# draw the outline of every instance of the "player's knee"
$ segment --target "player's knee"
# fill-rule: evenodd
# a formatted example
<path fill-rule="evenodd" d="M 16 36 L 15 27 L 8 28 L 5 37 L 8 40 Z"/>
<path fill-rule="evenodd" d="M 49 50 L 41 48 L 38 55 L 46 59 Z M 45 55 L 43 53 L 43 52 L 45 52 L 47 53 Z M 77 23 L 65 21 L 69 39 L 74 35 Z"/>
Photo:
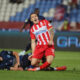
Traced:
<path fill-rule="evenodd" d="M 53 62 L 54 56 L 50 55 L 51 56 L 47 56 L 47 62 L 51 64 Z"/>
<path fill-rule="evenodd" d="M 31 65 L 35 66 L 36 64 L 36 62 L 31 62 Z"/>
<path fill-rule="evenodd" d="M 35 66 L 37 63 L 37 59 L 32 59 L 31 64 L 31 65 Z"/>

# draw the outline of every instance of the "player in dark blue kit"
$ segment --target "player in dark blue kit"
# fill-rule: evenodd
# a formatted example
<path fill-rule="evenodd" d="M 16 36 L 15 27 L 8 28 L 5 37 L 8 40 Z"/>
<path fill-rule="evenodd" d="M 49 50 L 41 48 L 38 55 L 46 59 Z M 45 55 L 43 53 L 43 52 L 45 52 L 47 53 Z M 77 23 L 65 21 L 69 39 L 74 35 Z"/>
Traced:
<path fill-rule="evenodd" d="M 31 66 L 31 59 L 29 59 L 29 56 L 33 54 L 31 53 L 29 53 L 22 56 L 23 55 L 19 56 L 17 52 L 9 51 L 1 51 L 0 54 L 0 69 L 3 70 L 5 69 L 10 70 L 16 70 L 14 71 L 21 70 L 19 71 L 27 70 L 29 68 L 33 68 L 33 66 Z M 58 71 L 65 70 L 66 70 L 66 67 L 64 66 L 60 67 L 52 68 L 54 67 L 49 67 L 43 70 L 51 71 L 58 70 Z M 46 59 L 44 56 L 42 59 L 42 63 L 43 63 L 47 60 Z M 37 67 L 39 64 L 38 62 Z"/>
<path fill-rule="evenodd" d="M 30 29 L 33 25 L 33 22 L 29 19 L 31 18 L 27 19 L 26 19 L 23 26 L 22 27 L 20 31 L 22 32 L 22 31 L 26 26 L 26 25 L 30 24 Z M 38 15 L 39 19 L 40 20 L 42 20 L 46 18 L 40 15 L 39 14 L 39 9 L 37 8 L 35 8 L 34 13 L 36 13 Z"/>
<path fill-rule="evenodd" d="M 2 70 L 6 69 L 9 70 L 24 70 L 28 68 L 32 68 L 31 63 L 31 61 L 27 58 L 32 54 L 30 53 L 26 54 L 22 56 L 23 55 L 19 56 L 17 52 L 9 51 L 1 51 L 0 54 L 0 69 Z M 23 69 L 21 69 L 21 68 L 22 68 Z"/>

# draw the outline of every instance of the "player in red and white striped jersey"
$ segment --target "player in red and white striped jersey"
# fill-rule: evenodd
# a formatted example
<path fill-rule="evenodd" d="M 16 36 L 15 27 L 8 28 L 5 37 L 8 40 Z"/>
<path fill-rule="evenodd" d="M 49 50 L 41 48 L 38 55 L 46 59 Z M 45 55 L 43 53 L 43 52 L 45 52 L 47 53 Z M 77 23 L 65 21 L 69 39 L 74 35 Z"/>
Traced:
<path fill-rule="evenodd" d="M 46 62 L 39 67 L 32 69 L 29 70 L 39 70 L 43 69 L 47 67 L 51 64 L 53 60 L 55 55 L 54 52 L 54 46 L 53 37 L 54 35 L 53 28 L 50 23 L 46 20 L 39 20 L 37 15 L 34 13 L 32 13 L 30 17 L 31 17 L 31 20 L 34 24 L 31 29 L 30 31 L 31 39 L 32 53 L 32 59 L 31 64 L 35 66 L 37 63 L 39 59 L 41 59 L 45 54 L 46 58 Z M 37 45 L 35 41 L 35 40 L 37 39 Z"/>
<path fill-rule="evenodd" d="M 38 25 L 34 24 L 32 28 L 31 29 L 31 38 L 34 39 L 35 39 L 35 35 L 37 40 L 37 42 L 38 40 L 37 45 L 48 45 L 50 38 L 50 36 L 49 29 L 52 28 L 51 24 L 46 20 L 40 20 Z"/>

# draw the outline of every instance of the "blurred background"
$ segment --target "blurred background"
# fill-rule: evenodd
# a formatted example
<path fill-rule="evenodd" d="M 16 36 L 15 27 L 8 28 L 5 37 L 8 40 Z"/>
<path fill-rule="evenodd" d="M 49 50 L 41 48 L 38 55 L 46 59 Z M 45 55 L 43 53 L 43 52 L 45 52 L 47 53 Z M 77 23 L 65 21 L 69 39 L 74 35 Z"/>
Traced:
<path fill-rule="evenodd" d="M 62 50 L 71 51 L 80 51 L 80 0 L 0 0 L 0 48 L 5 49 L 3 48 L 14 49 L 25 49 L 25 47 L 30 41 L 29 28 L 29 24 L 27 25 L 26 23 L 26 27 L 21 33 L 20 30 L 21 28 L 24 24 L 25 20 L 28 20 L 30 16 L 30 14 L 36 9 L 34 8 L 39 8 L 40 12 L 39 15 L 43 16 L 49 21 L 50 21 L 54 28 L 55 36 L 54 35 L 55 49 L 58 50 L 64 51 Z"/>

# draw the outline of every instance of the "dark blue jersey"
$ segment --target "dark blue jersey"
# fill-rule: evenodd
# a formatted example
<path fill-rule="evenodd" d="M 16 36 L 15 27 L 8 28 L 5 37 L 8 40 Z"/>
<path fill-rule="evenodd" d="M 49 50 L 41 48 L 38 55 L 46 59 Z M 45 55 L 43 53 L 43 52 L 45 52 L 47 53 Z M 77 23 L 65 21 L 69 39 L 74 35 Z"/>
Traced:
<path fill-rule="evenodd" d="M 8 69 L 12 66 L 14 65 L 15 57 L 16 56 L 14 56 L 12 51 L 3 51 L 0 53 L 0 57 L 2 57 L 3 61 L 0 61 L 0 69 Z"/>
<path fill-rule="evenodd" d="M 20 56 L 20 67 L 22 67 L 25 71 L 26 68 L 30 68 L 31 64 L 31 61 L 29 60 L 28 59 L 29 56 L 33 54 L 32 53 L 28 53 L 28 54 L 23 55 L 25 56 Z"/>
<path fill-rule="evenodd" d="M 30 24 L 30 27 L 34 26 L 33 25 L 33 23 L 30 19 L 29 17 L 28 21 L 26 18 L 25 23 L 26 24 Z M 39 20 L 43 20 L 46 19 L 42 16 L 38 15 Z"/>
<path fill-rule="evenodd" d="M 3 59 L 3 61 L 0 61 L 0 69 L 8 69 L 9 71 L 10 67 L 14 66 L 15 62 L 16 64 L 16 59 L 14 55 L 13 56 L 13 51 L 3 51 L 0 53 L 0 57 L 4 58 Z M 29 56 L 33 54 L 31 53 L 29 53 L 22 56 L 19 56 L 20 60 L 20 68 L 21 66 L 24 70 L 28 68 L 32 68 L 34 66 L 31 66 L 31 61 L 29 60 L 28 59 Z M 44 60 L 46 59 L 42 59 Z M 45 61 L 43 61 L 43 62 L 44 62 Z"/>

